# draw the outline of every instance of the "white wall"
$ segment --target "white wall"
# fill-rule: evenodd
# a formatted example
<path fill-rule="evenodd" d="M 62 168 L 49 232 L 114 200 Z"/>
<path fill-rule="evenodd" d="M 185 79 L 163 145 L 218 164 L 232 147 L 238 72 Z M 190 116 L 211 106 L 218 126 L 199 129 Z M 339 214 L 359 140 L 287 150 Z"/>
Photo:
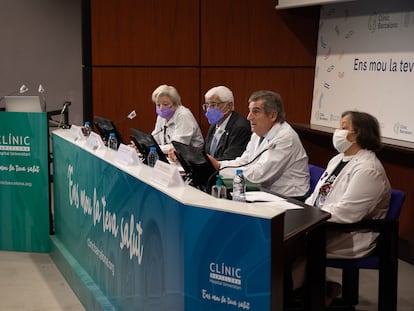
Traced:
<path fill-rule="evenodd" d="M 321 13 L 312 111 L 311 124 L 336 128 L 339 124 L 341 113 L 346 110 L 358 110 L 367 112 L 376 116 L 380 123 L 383 136 L 389 139 L 394 139 L 391 143 L 405 146 L 404 142 L 414 143 L 414 2 L 406 0 L 366 0 L 333 5 L 322 6 Z"/>
<path fill-rule="evenodd" d="M 81 35 L 81 0 L 2 0 L 0 7 L 0 97 L 16 90 L 23 84 L 27 85 L 30 89 L 27 95 L 38 95 L 38 87 L 41 83 L 45 90 L 45 95 L 48 111 L 62 108 L 64 101 L 71 101 L 69 118 L 71 123 L 80 124 L 83 118 L 82 87 L 82 58 Z M 4 107 L 4 102 L 0 102 L 0 107 Z"/>

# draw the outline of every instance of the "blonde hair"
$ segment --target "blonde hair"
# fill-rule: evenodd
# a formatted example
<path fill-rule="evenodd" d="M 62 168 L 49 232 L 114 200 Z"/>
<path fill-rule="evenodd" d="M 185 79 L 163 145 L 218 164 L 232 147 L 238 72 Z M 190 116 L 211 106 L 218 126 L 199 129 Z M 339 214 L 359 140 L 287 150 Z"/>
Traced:
<path fill-rule="evenodd" d="M 153 91 L 152 96 L 152 100 L 155 104 L 160 96 L 167 96 L 172 100 L 174 105 L 178 106 L 182 105 L 181 100 L 181 98 L 177 90 L 173 86 L 169 86 L 164 84 L 159 86 Z"/>

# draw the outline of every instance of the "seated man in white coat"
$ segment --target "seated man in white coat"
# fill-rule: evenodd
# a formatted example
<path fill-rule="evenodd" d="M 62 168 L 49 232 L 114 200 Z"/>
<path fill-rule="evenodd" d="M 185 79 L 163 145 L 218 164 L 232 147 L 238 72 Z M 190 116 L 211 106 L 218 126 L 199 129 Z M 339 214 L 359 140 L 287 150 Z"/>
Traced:
<path fill-rule="evenodd" d="M 249 99 L 249 112 L 247 118 L 249 121 L 253 133 L 244 153 L 239 157 L 233 160 L 225 161 L 218 161 L 211 157 L 210 159 L 216 169 L 220 169 L 221 175 L 229 177 L 234 176 L 236 167 L 240 167 L 243 171 L 245 178 L 251 182 L 259 184 L 262 189 L 271 191 L 286 196 L 304 200 L 308 194 L 309 188 L 309 181 L 308 158 L 306 153 L 297 134 L 285 120 L 283 105 L 280 95 L 274 92 L 265 90 L 254 92 Z"/>

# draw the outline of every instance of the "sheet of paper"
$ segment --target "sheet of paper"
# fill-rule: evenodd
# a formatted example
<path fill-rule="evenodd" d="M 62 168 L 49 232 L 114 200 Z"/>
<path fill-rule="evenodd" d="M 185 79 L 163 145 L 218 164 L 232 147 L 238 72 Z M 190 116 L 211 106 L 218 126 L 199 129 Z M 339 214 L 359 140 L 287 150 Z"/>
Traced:
<path fill-rule="evenodd" d="M 257 191 L 247 191 L 246 194 L 246 201 L 251 202 L 270 202 L 281 201 L 285 201 L 285 199 L 273 194 L 267 193 L 269 192 Z"/>
<path fill-rule="evenodd" d="M 281 201 L 265 202 L 255 202 L 255 205 L 273 209 L 281 209 L 285 210 L 294 209 L 303 209 L 304 207 L 289 202 L 285 200 L 279 200 Z"/>

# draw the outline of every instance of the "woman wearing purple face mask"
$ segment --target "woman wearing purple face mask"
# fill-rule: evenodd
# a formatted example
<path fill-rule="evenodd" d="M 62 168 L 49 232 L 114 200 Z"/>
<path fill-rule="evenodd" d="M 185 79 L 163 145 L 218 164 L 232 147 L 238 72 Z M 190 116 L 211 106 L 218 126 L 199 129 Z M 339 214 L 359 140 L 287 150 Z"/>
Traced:
<path fill-rule="evenodd" d="M 177 91 L 173 86 L 161 85 L 154 90 L 152 94 L 152 100 L 155 105 L 157 116 L 155 127 L 152 134 L 162 150 L 165 154 L 169 154 L 169 150 L 173 150 L 172 141 L 178 141 L 182 143 L 196 147 L 203 147 L 204 140 L 200 128 L 191 111 L 182 105 L 180 96 Z"/>

